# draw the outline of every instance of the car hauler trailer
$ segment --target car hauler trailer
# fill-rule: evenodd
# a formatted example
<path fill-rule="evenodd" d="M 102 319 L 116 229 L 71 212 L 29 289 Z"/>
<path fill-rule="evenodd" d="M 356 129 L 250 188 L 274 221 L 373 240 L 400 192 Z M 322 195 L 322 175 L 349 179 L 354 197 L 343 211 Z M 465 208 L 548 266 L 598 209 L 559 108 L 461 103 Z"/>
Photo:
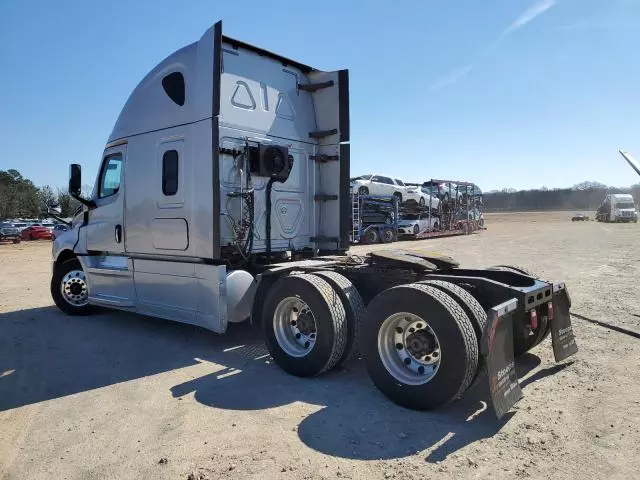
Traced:
<path fill-rule="evenodd" d="M 529 349 L 551 332 L 556 360 L 562 360 L 576 351 L 569 314 L 570 300 L 563 284 L 544 281 L 512 268 L 463 269 L 452 259 L 428 253 L 384 251 L 364 256 L 348 256 L 351 222 L 349 182 L 349 95 L 347 70 L 324 72 L 223 35 L 220 21 L 195 42 L 171 54 L 146 76 L 129 97 L 106 144 L 91 199 L 80 196 L 81 174 L 79 165 L 71 165 L 69 191 L 85 205 L 73 221 L 73 227 L 54 241 L 51 292 L 57 306 L 68 314 L 88 314 L 94 306 L 110 307 L 197 325 L 221 334 L 233 323 L 249 320 L 262 326 L 267 347 L 278 365 L 295 376 L 315 376 L 336 367 L 356 347 L 365 355 L 368 371 L 375 385 L 394 402 L 415 409 L 436 408 L 460 397 L 473 382 L 487 376 L 496 413 L 500 416 L 521 396 L 512 357 Z"/>

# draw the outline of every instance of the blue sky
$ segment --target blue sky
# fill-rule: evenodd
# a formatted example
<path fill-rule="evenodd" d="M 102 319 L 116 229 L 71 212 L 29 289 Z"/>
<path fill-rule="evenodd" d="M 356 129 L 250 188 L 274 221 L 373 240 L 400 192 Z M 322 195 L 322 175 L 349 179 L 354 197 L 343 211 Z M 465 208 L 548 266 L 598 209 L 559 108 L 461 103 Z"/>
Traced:
<path fill-rule="evenodd" d="M 0 3 L 0 137 L 3 146 L 0 169 L 16 168 L 39 185 L 65 186 L 69 163 L 82 163 L 84 180 L 92 182 L 105 141 L 129 93 L 150 69 L 174 50 L 193 41 L 220 18 L 226 34 L 322 69 L 349 68 L 351 84 L 352 174 L 384 173 L 416 182 L 430 177 L 472 180 L 486 190 L 505 187 L 524 188 L 569 186 L 587 179 L 624 187 L 640 180 L 616 152 L 619 147 L 640 155 L 640 67 L 636 48 L 640 43 L 640 2 L 636 0 L 426 0 L 354 2 L 344 0 L 298 1 L 135 1 L 111 0 L 107 2 L 6 0 Z"/>

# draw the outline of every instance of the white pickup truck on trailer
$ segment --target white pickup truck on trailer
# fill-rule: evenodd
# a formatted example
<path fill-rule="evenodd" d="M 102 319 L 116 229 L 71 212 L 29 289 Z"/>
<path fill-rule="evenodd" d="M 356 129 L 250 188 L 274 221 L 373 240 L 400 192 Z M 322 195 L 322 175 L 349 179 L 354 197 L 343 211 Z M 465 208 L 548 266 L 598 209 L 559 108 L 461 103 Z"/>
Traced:
<path fill-rule="evenodd" d="M 464 270 L 452 259 L 429 253 L 386 251 L 354 257 L 347 255 L 351 227 L 348 70 L 325 72 L 223 35 L 220 21 L 197 41 L 169 55 L 140 82 L 124 106 L 105 147 L 91 199 L 80 196 L 81 174 L 79 164 L 70 166 L 69 192 L 83 203 L 83 210 L 73 219 L 72 228 L 54 240 L 51 292 L 57 306 L 68 314 L 88 314 L 94 306 L 109 307 L 196 325 L 223 334 L 231 323 L 248 320 L 261 325 L 270 354 L 285 371 L 298 376 L 312 376 L 328 371 L 344 360 L 357 343 L 374 384 L 394 402 L 415 409 L 435 408 L 460 397 L 475 379 L 488 378 L 495 410 L 500 417 L 521 397 L 512 357 L 527 351 L 551 333 L 557 361 L 576 352 L 569 313 L 570 301 L 564 284 L 545 282 L 511 266 Z"/>

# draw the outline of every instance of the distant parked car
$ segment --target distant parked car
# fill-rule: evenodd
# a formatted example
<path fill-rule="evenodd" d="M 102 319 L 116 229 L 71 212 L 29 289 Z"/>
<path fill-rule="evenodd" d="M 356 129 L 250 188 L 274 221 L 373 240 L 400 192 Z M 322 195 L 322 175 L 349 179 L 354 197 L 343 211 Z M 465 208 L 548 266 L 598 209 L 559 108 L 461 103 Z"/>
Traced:
<path fill-rule="evenodd" d="M 404 184 L 401 180 L 394 179 L 391 177 L 374 174 L 368 174 L 350 179 L 350 184 L 352 193 L 357 193 L 361 195 L 388 196 L 396 196 L 401 204 L 403 200 L 406 188 Z"/>
<path fill-rule="evenodd" d="M 41 239 L 50 240 L 53 238 L 52 233 L 48 228 L 41 226 L 31 226 L 22 231 L 21 236 L 22 240 L 36 240 Z"/>
<path fill-rule="evenodd" d="M 61 234 L 69 230 L 69 226 L 62 224 L 55 224 L 52 231 L 53 240 L 57 239 Z"/>
<path fill-rule="evenodd" d="M 23 222 L 17 222 L 19 223 L 14 223 L 14 227 L 15 227 L 21 232 L 29 226 L 27 223 Z"/>
<path fill-rule="evenodd" d="M 15 244 L 19 243 L 21 239 L 20 237 L 20 233 L 19 229 L 10 223 L 2 222 L 4 223 L 0 223 L 0 242 L 5 241 L 11 241 Z"/>
<path fill-rule="evenodd" d="M 575 213 L 571 220 L 574 221 L 588 221 L 589 219 L 589 217 L 587 215 L 579 213 L 576 214 Z"/>

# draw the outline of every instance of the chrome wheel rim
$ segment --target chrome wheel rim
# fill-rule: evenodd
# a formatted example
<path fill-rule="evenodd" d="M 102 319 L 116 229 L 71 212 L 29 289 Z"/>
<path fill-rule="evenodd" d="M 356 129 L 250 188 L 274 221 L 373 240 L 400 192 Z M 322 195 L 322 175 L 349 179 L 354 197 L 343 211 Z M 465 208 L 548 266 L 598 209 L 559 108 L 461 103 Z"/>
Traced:
<path fill-rule="evenodd" d="M 427 323 L 420 317 L 414 314 L 403 312 L 399 312 L 388 317 L 383 323 L 378 333 L 378 350 L 381 361 L 388 372 L 398 381 L 407 385 L 419 385 L 426 384 L 434 378 L 439 368 L 441 361 L 441 351 L 439 342 L 435 333 Z"/>
<path fill-rule="evenodd" d="M 314 314 L 309 306 L 304 301 L 297 297 L 287 297 L 279 302 L 274 312 L 273 323 L 274 332 L 276 340 L 281 349 L 290 356 L 300 358 L 309 354 L 313 349 L 315 345 L 317 336 L 317 325 Z"/>
<path fill-rule="evenodd" d="M 88 305 L 88 287 L 85 275 L 82 270 L 72 270 L 63 277 L 61 284 L 61 292 L 64 299 L 70 304 L 77 307 Z"/>

